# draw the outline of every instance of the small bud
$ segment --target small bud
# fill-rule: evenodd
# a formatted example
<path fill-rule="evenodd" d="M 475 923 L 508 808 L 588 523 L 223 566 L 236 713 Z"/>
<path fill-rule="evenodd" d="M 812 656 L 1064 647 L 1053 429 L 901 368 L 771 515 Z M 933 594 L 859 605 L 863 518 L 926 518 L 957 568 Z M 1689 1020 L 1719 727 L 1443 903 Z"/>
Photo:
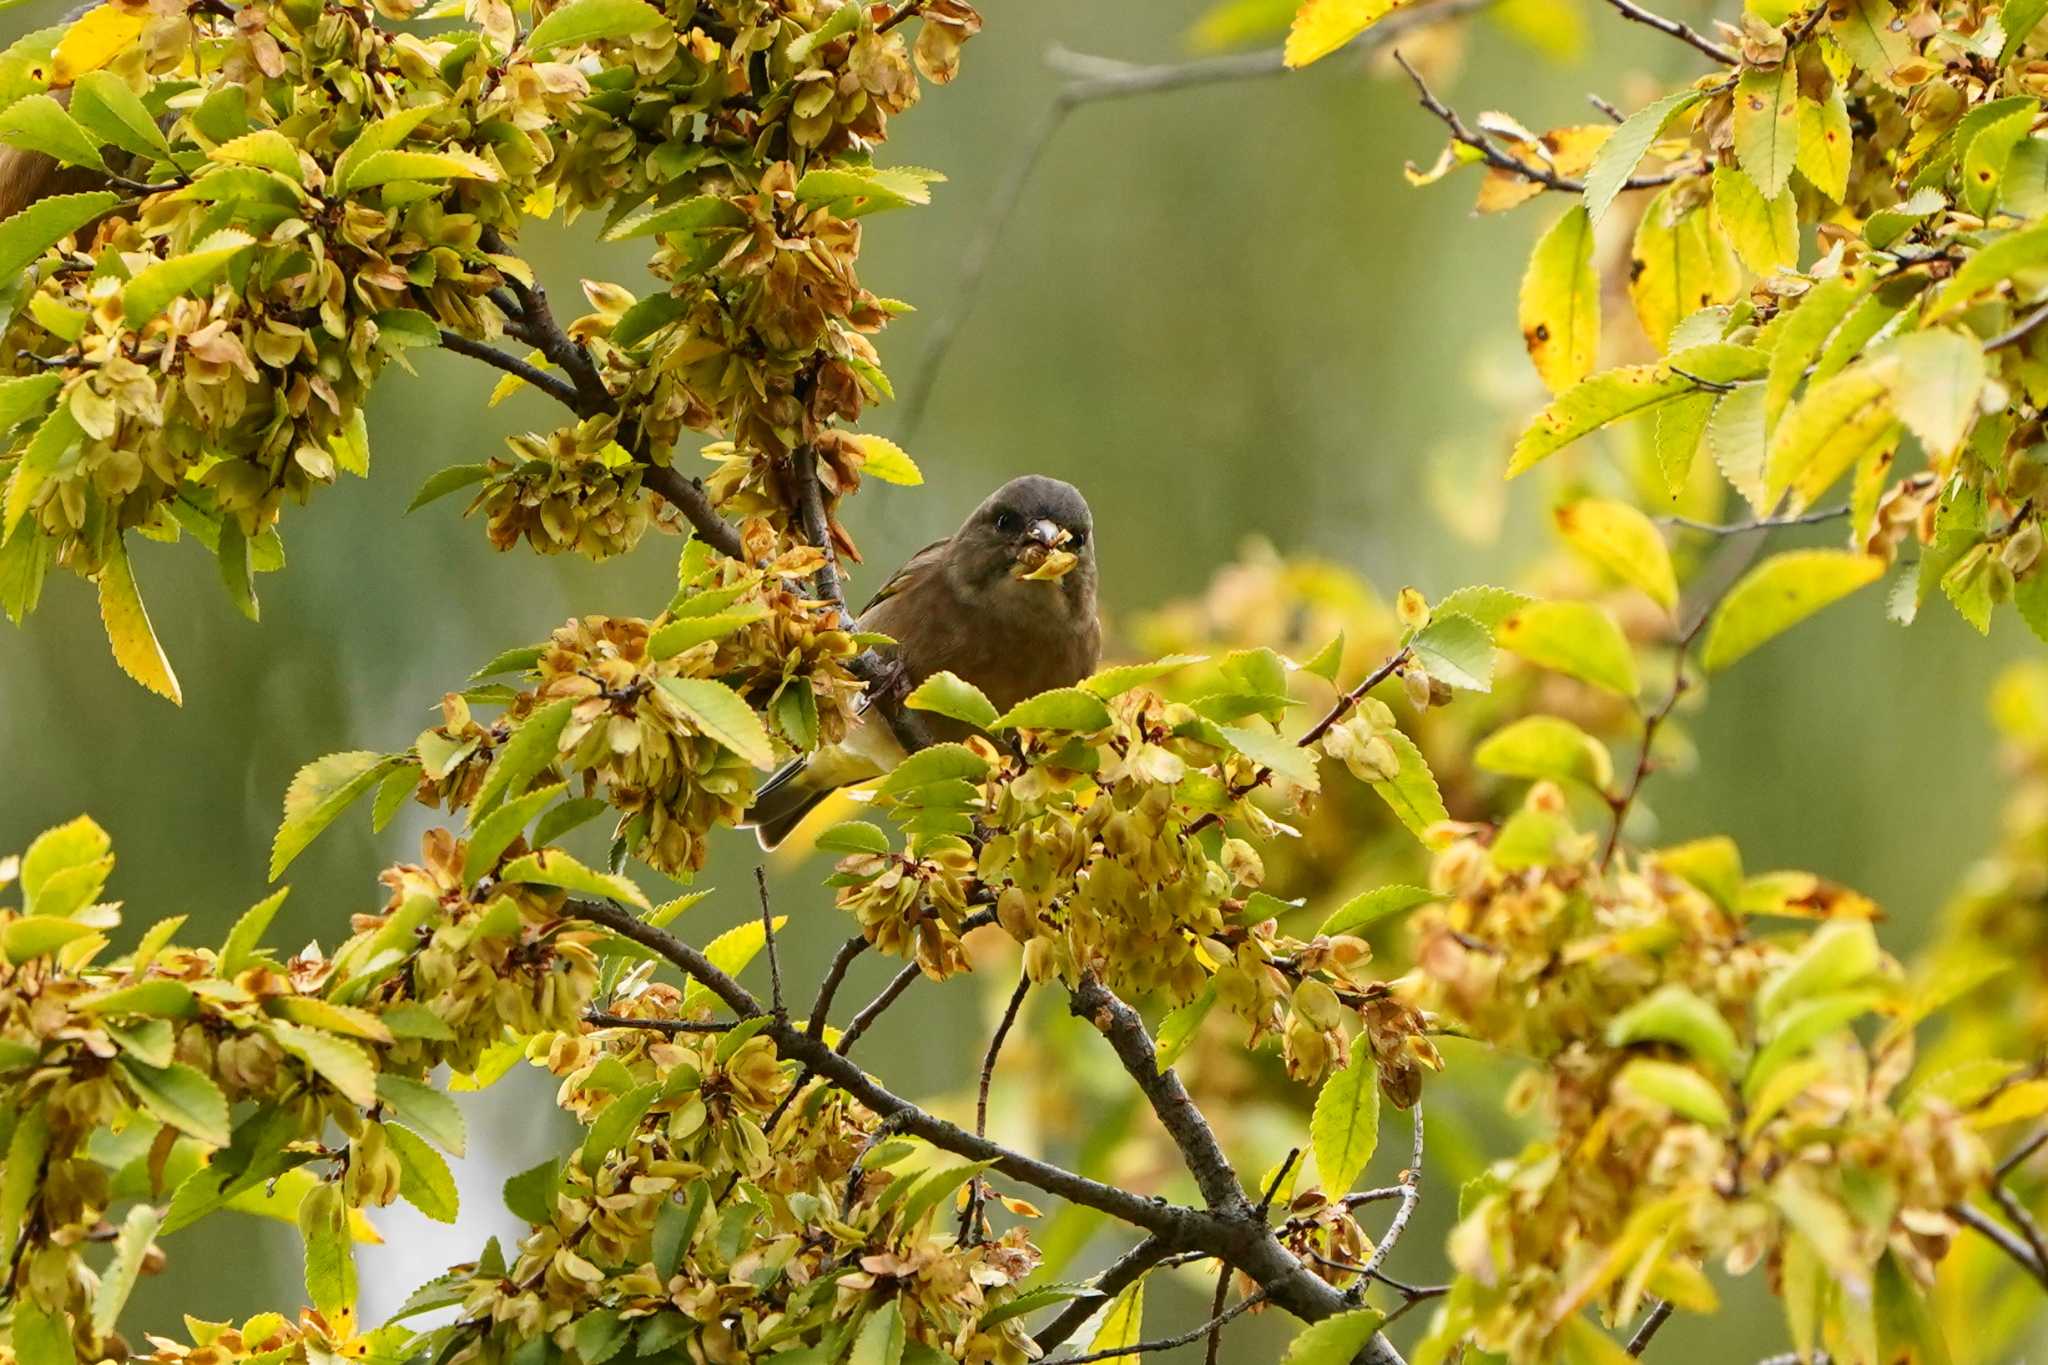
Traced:
<path fill-rule="evenodd" d="M 2000 552 L 2000 558 L 2007 569 L 2017 576 L 2024 576 L 2038 559 L 2043 545 L 2043 536 L 2038 522 L 2029 520 L 2007 538 Z"/>
<path fill-rule="evenodd" d="M 1427 710 L 1430 704 L 1431 692 L 1431 680 L 1428 674 L 1421 669 L 1412 667 L 1403 671 L 1402 678 L 1407 697 L 1412 705 L 1418 710 Z"/>
<path fill-rule="evenodd" d="M 1404 630 L 1416 630 L 1427 624 L 1430 618 L 1430 609 L 1426 600 L 1420 592 L 1412 587 L 1403 587 L 1398 595 L 1396 605 L 1397 618 Z"/>

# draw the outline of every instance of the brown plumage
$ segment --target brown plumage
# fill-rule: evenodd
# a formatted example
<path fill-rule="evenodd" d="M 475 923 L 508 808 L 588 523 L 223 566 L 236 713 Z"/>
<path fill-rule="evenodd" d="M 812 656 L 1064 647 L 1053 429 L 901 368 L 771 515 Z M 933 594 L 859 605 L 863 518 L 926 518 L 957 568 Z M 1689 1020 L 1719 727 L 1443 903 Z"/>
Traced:
<path fill-rule="evenodd" d="M 1095 548 L 1091 514 L 1079 491 L 1059 480 L 1033 475 L 1012 480 L 984 501 L 953 536 L 918 551 L 887 581 L 858 617 L 861 628 L 887 634 L 898 643 L 882 652 L 900 663 L 905 686 L 913 687 L 938 671 L 949 671 L 978 687 L 1000 711 L 1044 690 L 1073 684 L 1094 670 L 1100 649 Z M 903 756 L 885 722 L 874 716 L 858 723 L 843 742 L 792 761 L 763 784 L 746 816 L 764 847 L 773 848 L 832 790 L 880 775 Z M 1073 568 L 1055 580 L 1026 579 L 1019 575 L 1055 544 L 1076 556 Z M 927 727 L 939 739 L 961 739 L 972 731 L 958 722 L 931 716 Z"/>

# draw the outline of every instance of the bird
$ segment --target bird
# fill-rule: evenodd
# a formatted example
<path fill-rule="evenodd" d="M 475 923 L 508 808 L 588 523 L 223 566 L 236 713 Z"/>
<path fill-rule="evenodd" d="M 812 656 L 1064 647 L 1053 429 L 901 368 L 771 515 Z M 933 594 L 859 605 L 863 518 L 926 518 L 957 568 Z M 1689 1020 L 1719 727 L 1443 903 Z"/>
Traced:
<path fill-rule="evenodd" d="M 1100 654 L 1096 551 L 1090 507 L 1077 488 L 1056 478 L 1027 474 L 1011 480 L 987 497 L 953 535 L 919 550 L 885 582 L 857 616 L 858 629 L 881 633 L 896 642 L 877 650 L 894 669 L 896 686 L 913 688 L 937 672 L 948 671 L 979 689 L 1000 712 L 1040 692 L 1077 683 L 1094 671 Z M 841 741 L 793 758 L 761 784 L 740 825 L 753 828 L 763 849 L 774 849 L 831 792 L 884 774 L 905 756 L 890 726 L 871 712 L 871 699 Z M 927 727 L 936 740 L 963 740 L 973 728 L 947 717 L 931 716 Z"/>

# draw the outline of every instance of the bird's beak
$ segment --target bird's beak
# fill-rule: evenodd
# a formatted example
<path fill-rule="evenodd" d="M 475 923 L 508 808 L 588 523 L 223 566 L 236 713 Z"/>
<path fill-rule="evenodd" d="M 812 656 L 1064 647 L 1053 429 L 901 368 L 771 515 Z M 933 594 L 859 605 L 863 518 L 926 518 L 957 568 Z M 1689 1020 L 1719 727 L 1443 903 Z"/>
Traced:
<path fill-rule="evenodd" d="M 1050 548 L 1055 547 L 1070 539 L 1070 534 L 1051 520 L 1041 518 L 1031 523 L 1027 531 L 1028 538 L 1040 545 Z"/>

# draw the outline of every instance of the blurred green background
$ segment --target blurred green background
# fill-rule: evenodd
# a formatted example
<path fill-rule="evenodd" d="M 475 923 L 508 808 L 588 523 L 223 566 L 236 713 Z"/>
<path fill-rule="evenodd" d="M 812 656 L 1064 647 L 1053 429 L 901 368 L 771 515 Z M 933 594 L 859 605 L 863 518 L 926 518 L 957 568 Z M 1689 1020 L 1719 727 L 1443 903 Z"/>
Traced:
<path fill-rule="evenodd" d="M 1192 592 L 1251 535 L 1354 565 L 1385 590 L 1504 580 L 1548 534 L 1544 490 L 1532 479 L 1508 489 L 1502 534 L 1480 546 L 1451 533 L 1431 508 L 1431 478 L 1475 506 L 1498 496 L 1505 424 L 1541 401 L 1514 328 L 1514 292 L 1528 246 L 1555 209 L 1539 203 L 1505 218 L 1473 218 L 1470 175 L 1425 191 L 1402 183 L 1403 160 L 1432 161 L 1443 138 L 1400 79 L 1336 58 L 1308 72 L 1077 109 L 1046 150 L 943 367 L 926 421 L 908 444 L 929 482 L 915 491 L 872 485 L 847 514 L 867 556 L 856 590 L 953 525 L 996 483 L 1027 470 L 1073 479 L 1095 505 L 1110 625 L 1168 597 Z M 390 373 L 370 408 L 373 477 L 343 482 L 285 522 L 289 568 L 266 579 L 260 628 L 231 611 L 207 557 L 189 545 L 136 547 L 143 592 L 187 694 L 180 712 L 125 680 L 108 656 L 89 586 L 54 574 L 41 613 L 0 642 L 0 849 L 18 849 L 40 828 L 88 810 L 113 832 L 131 926 L 188 913 L 187 939 L 208 941 L 258 897 L 282 792 L 297 766 L 334 749 L 402 749 L 473 666 L 582 612 L 653 613 L 673 584 L 675 542 L 662 537 L 607 565 L 492 552 L 455 497 L 405 517 L 412 493 L 434 468 L 488 457 L 502 434 L 555 420 L 531 393 L 486 412 L 493 375 L 457 356 L 415 353 L 421 377 Z M 1652 793 L 1673 838 L 1724 830 L 1741 840 L 1750 867 L 1805 866 L 1867 890 L 1888 908 L 1890 946 L 1909 950 L 1958 872 L 1989 841 L 1999 792 L 1982 698 L 1999 663 L 2037 648 L 2009 612 L 1984 642 L 1938 603 L 1910 633 L 1888 624 L 1869 593 L 1761 652 L 1717 684 L 1696 729 L 1702 769 Z M 1043 61 L 1052 44 L 1138 61 L 1179 59 L 1201 0 L 1114 5 L 1088 0 L 993 0 L 960 79 L 897 122 L 886 159 L 945 170 L 931 208 L 869 220 L 862 276 L 873 290 L 923 306 L 881 338 L 900 390 L 957 283 L 961 255 L 1062 80 Z M 512 1226 L 495 1189 L 557 1137 L 546 1077 L 524 1072 L 474 1101 L 461 1224 L 443 1229 L 401 1207 L 380 1215 L 389 1243 L 362 1257 L 372 1322 L 417 1283 Z M 1634 105 L 1641 77 L 1692 76 L 1687 54 L 1580 0 L 1592 48 L 1576 62 L 1549 61 L 1483 19 L 1442 86 L 1467 114 L 1506 108 L 1535 128 L 1588 120 L 1588 89 Z M 217 1318 L 299 1301 L 296 1237 L 281 1226 L 229 1217 L 175 1237 L 170 1272 L 145 1286 L 131 1322 L 165 1332 L 183 1311 Z M 412 806 L 382 837 L 356 811 L 298 860 L 276 936 L 287 945 L 343 938 L 349 913 L 378 905 L 377 868 L 413 856 L 430 813 Z M 960 1084 L 985 1003 L 963 982 L 921 991 L 877 1030 L 872 1055 L 913 1095 Z M 811 976 L 847 930 L 827 908 L 816 865 L 776 867 L 791 972 Z M 645 285 L 633 250 L 592 246 L 586 224 L 532 233 L 536 264 L 571 312 L 579 274 Z M 1667 1330 L 1663 1358 L 1746 1360 L 1784 1347 L 1775 1310 Z M 736 835 L 714 857 L 708 881 L 723 888 L 684 924 L 705 936 L 748 914 L 752 843 Z M 1393 1267 L 1414 1278 L 1439 1279 L 1448 1194 L 1441 1187 Z M 1225 1360 L 1275 1359 L 1271 1324 L 1234 1338 Z M 1150 1325 L 1193 1320 L 1195 1296 L 1159 1291 Z M 1405 1122 L 1390 1114 L 1378 1173 L 1391 1180 L 1406 1149 Z M 53 1 L 17 10 L 10 32 L 53 20 Z M 1503 1142 L 1449 1116 L 1444 1141 Z M 845 998 L 879 980 L 884 967 L 867 960 Z M 900 416 L 883 407 L 871 428 L 900 436 Z M 1275 1149 L 1238 1155 L 1253 1172 L 1281 1154 Z"/>

